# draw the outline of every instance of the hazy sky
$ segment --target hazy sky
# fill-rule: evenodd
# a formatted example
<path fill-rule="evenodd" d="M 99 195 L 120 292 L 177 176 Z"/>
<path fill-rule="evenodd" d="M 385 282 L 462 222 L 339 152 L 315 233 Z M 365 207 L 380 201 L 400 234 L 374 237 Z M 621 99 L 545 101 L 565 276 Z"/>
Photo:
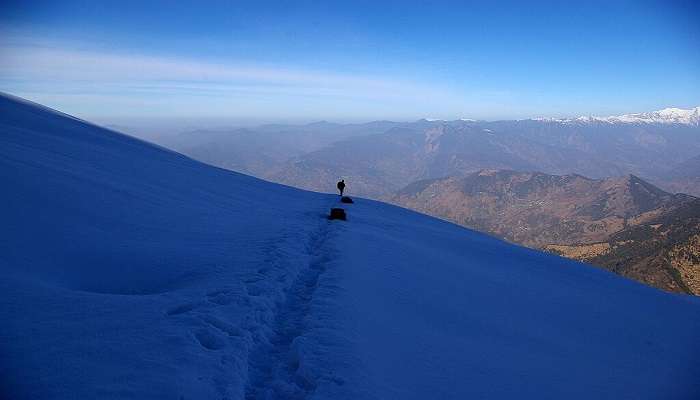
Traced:
<path fill-rule="evenodd" d="M 88 119 L 114 120 L 134 118 L 223 118 L 261 120 L 349 120 L 441 118 L 468 118 L 491 119 L 549 116 L 604 115 L 652 110 L 672 106 L 685 107 L 700 106 L 700 7 L 697 1 L 664 1 L 444 2 L 318 1 L 314 2 L 162 1 L 4 1 L 0 2 L 0 89 Z"/>

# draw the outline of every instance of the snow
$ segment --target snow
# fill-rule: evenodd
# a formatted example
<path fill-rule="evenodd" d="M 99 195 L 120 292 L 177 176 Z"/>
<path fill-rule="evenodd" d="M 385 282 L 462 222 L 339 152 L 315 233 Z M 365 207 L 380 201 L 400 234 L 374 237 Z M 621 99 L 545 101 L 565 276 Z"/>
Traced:
<path fill-rule="evenodd" d="M 555 118 L 535 118 L 534 121 L 541 121 L 563 123 L 567 124 L 574 123 L 592 123 L 596 122 L 609 123 L 633 123 L 638 124 L 642 123 L 671 124 L 700 125 L 700 106 L 691 109 L 669 108 L 651 112 L 637 113 L 603 117 L 593 116 L 582 116 L 575 118 L 553 119 Z"/>
<path fill-rule="evenodd" d="M 593 120 L 615 123 L 615 122 L 632 123 L 668 123 L 685 124 L 698 125 L 700 122 L 700 107 L 696 107 L 692 109 L 666 108 L 658 111 L 643 113 L 627 114 L 618 116 L 604 117 L 592 117 Z"/>
<path fill-rule="evenodd" d="M 414 399 L 697 398 L 700 393 L 700 302 L 695 298 L 664 293 L 595 268 L 517 246 L 391 205 L 360 199 L 347 207 L 348 221 L 329 221 L 323 216 L 338 203 L 338 196 L 302 191 L 201 164 L 176 153 L 8 96 L 0 96 L 0 181 L 3 191 L 0 279 L 0 397 L 16 399 L 112 398 L 167 399 Z"/>

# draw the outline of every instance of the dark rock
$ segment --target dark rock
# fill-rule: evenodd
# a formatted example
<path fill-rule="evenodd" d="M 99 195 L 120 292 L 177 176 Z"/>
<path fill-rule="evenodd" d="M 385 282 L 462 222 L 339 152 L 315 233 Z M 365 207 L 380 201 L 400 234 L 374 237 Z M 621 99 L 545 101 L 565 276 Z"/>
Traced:
<path fill-rule="evenodd" d="M 351 198 L 347 196 L 343 196 L 340 201 L 343 203 L 347 203 L 351 204 L 355 202 L 351 199 Z"/>
<path fill-rule="evenodd" d="M 340 208 L 331 208 L 330 214 L 328 218 L 331 220 L 338 219 L 342 220 L 346 220 L 346 214 L 344 209 Z"/>

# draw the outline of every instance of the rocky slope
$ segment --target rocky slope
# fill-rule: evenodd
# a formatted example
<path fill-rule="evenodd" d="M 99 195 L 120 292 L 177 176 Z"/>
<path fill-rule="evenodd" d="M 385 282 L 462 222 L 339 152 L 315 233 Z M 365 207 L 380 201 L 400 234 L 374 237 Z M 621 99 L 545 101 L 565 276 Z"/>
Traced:
<path fill-rule="evenodd" d="M 671 291 L 700 295 L 700 200 L 694 200 L 642 223 L 630 226 L 610 236 L 605 242 L 571 246 L 546 246 L 553 252 L 601 266 L 612 271 L 645 283 Z"/>
<path fill-rule="evenodd" d="M 433 215 L 439 216 L 479 230 L 490 232 L 511 241 L 535 247 L 551 244 L 591 243 L 603 240 L 626 226 L 648 219 L 687 200 L 690 196 L 669 194 L 632 175 L 619 178 L 591 179 L 578 175 L 552 175 L 541 173 L 528 173 L 505 170 L 483 170 L 463 177 L 418 181 L 402 189 L 393 199 L 395 203 Z"/>
<path fill-rule="evenodd" d="M 700 267 L 691 254 L 695 251 L 692 227 L 700 227 L 696 220 L 684 221 L 676 215 L 691 215 L 696 211 L 700 212 L 700 203 L 691 196 L 667 193 L 632 174 L 621 178 L 591 179 L 578 175 L 557 176 L 540 173 L 524 173 L 506 170 L 483 170 L 464 177 L 418 181 L 404 188 L 391 200 L 395 203 L 439 217 L 531 247 L 548 250 L 569 257 L 593 263 L 621 274 L 667 290 L 698 294 L 696 281 L 700 276 Z M 664 226 L 660 231 L 649 227 Z"/>

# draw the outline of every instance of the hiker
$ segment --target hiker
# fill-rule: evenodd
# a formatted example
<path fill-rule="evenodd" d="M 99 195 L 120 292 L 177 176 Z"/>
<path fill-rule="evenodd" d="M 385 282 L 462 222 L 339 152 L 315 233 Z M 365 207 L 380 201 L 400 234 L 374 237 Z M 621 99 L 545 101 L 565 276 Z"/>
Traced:
<path fill-rule="evenodd" d="M 340 193 L 340 196 L 343 196 L 343 194 L 345 186 L 344 180 L 342 180 L 337 183 L 337 187 Z"/>

